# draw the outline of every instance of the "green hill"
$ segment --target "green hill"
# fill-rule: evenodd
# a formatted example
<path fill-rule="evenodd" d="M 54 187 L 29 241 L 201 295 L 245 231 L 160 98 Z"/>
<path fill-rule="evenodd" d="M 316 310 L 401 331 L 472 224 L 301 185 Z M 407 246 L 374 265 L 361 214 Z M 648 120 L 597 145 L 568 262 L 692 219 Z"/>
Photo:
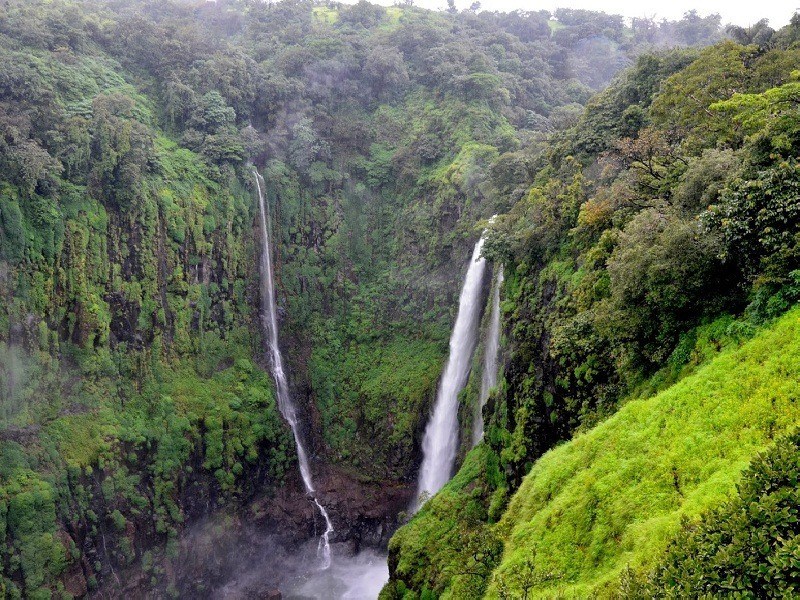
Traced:
<path fill-rule="evenodd" d="M 483 253 L 503 266 L 501 380 L 483 408 L 484 446 L 466 458 L 459 474 L 390 543 L 390 580 L 384 598 L 586 596 L 622 593 L 635 597 L 698 595 L 740 591 L 755 595 L 793 593 L 796 551 L 784 547 L 776 528 L 763 530 L 757 513 L 740 523 L 713 510 L 731 497 L 736 479 L 761 449 L 796 422 L 797 347 L 793 345 L 800 291 L 800 166 L 800 115 L 796 110 L 799 16 L 767 42 L 749 33 L 696 52 L 665 52 L 644 56 L 589 102 L 574 126 L 551 135 L 541 153 L 530 156 L 528 192 L 490 224 Z M 726 554 L 748 546 L 759 550 L 721 582 L 702 566 L 708 553 Z M 797 537 L 790 504 L 776 500 L 788 540 Z M 703 529 L 688 529 L 670 546 L 683 518 L 703 513 Z M 727 546 L 729 531 L 747 541 Z M 761 458 L 750 470 L 771 469 Z M 785 491 L 789 497 L 798 486 L 796 479 Z M 758 497 L 749 491 L 736 502 Z"/>
<path fill-rule="evenodd" d="M 731 492 L 744 467 L 776 436 L 792 428 L 800 418 L 800 310 L 794 310 L 741 348 L 721 355 L 694 374 L 652 398 L 628 402 L 617 414 L 593 430 L 546 454 L 534 467 L 510 503 L 499 527 L 506 540 L 504 555 L 489 589 L 488 597 L 503 597 L 503 590 L 519 591 L 524 584 L 534 581 L 532 598 L 560 593 L 581 598 L 616 581 L 623 568 L 644 566 L 655 560 L 679 525 L 682 516 L 693 516 L 721 501 Z"/>
<path fill-rule="evenodd" d="M 492 470 L 484 446 L 473 451 L 458 477 L 391 541 L 396 575 L 414 572 L 417 579 L 407 583 L 443 592 L 441 597 L 462 597 L 487 583 L 486 598 L 578 597 L 616 595 L 621 573 L 628 567 L 640 572 L 653 566 L 679 529 L 682 517 L 694 517 L 726 499 L 752 458 L 779 435 L 793 428 L 800 418 L 800 309 L 794 309 L 742 346 L 724 352 L 676 384 L 649 398 L 630 401 L 604 423 L 545 454 L 535 465 L 511 500 L 500 522 L 481 531 L 469 519 L 471 500 Z M 426 579 L 419 558 L 422 553 L 431 561 Z M 484 554 L 473 552 L 481 540 Z M 502 542 L 502 553 L 491 553 Z M 494 566 L 490 577 L 486 565 Z M 454 511 L 459 504 L 467 510 Z"/>

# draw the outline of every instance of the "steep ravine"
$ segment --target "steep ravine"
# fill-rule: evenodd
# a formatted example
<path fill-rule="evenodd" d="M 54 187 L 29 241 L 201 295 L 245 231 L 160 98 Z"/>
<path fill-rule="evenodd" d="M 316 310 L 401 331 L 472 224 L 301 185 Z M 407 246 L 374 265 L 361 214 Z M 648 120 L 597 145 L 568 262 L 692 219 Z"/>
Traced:
<path fill-rule="evenodd" d="M 171 588 L 182 596 L 203 597 L 260 597 L 284 588 L 308 570 L 318 568 L 309 557 L 309 549 L 325 529 L 325 523 L 310 498 L 296 458 L 290 458 L 282 483 L 267 484 L 256 476 L 265 469 L 247 470 L 239 476 L 251 483 L 234 503 L 220 503 L 210 477 L 205 489 L 193 473 L 203 474 L 203 462 L 199 454 L 194 468 L 186 470 L 186 492 L 181 494 L 178 506 L 185 518 L 185 524 L 177 539 L 177 550 L 163 563 Z M 399 519 L 412 503 L 416 484 L 413 477 L 381 479 L 328 463 L 312 386 L 301 378 L 306 369 L 299 368 L 300 377 L 289 371 L 287 391 L 302 400 L 297 405 L 297 434 L 310 441 L 307 451 L 309 474 L 314 480 L 314 496 L 328 512 L 335 527 L 330 541 L 339 557 L 354 556 L 369 549 L 384 551 L 391 536 L 400 524 Z M 153 589 L 147 565 L 135 563 L 128 568 L 111 570 L 96 595 L 137 595 Z M 160 549 L 160 537 L 143 535 L 138 543 L 143 552 Z M 260 367 L 266 373 L 273 368 L 269 353 L 255 353 Z M 421 425 L 410 464 L 413 471 L 420 455 Z M 81 578 L 70 570 L 69 576 L 78 590 L 88 587 L 77 582 Z M 290 342 L 288 347 L 296 348 L 304 345 Z M 108 557 L 98 556 L 102 564 L 108 562 Z M 96 507 L 98 511 L 109 512 L 101 507 Z"/>
<path fill-rule="evenodd" d="M 343 553 L 384 546 L 414 496 L 423 436 L 447 354 L 465 268 L 483 218 L 526 198 L 542 137 L 577 118 L 576 108 L 652 42 L 617 18 L 590 12 L 571 15 L 574 23 L 554 32 L 549 12 L 435 12 L 409 6 L 318 6 L 315 2 L 6 0 L 0 7 L 0 378 L 0 597 L 231 595 L 268 593 L 295 572 L 295 551 L 316 545 L 323 523 L 299 475 L 295 439 L 303 439 L 317 498 L 329 513 Z M 285 422 L 259 324 L 258 211 L 250 165 L 261 171 L 274 225 L 275 301 L 290 392 L 299 413 L 296 432 Z M 671 39 L 689 25 L 695 41 L 716 38 L 714 19 L 658 25 L 658 38 Z M 470 443 L 471 404 L 459 423 L 464 443 Z M 583 191 L 551 189 L 577 207 Z M 602 22 L 604 43 L 586 45 Z M 530 354 L 512 360 L 515 370 L 525 371 Z M 526 456 L 512 456 L 518 480 Z M 508 270 L 511 289 L 523 274 Z"/>

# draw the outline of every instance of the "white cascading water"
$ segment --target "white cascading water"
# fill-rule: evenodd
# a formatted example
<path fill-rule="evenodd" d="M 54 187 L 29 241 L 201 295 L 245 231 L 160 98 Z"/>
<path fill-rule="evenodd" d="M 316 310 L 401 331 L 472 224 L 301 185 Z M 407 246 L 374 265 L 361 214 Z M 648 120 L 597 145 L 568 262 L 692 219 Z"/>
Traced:
<path fill-rule="evenodd" d="M 267 341 L 273 376 L 275 381 L 278 406 L 281 413 L 290 426 L 295 440 L 301 476 L 307 493 L 311 496 L 326 524 L 326 529 L 319 541 L 318 552 L 322 560 L 322 569 L 328 569 L 331 563 L 330 535 L 334 530 L 328 513 L 316 498 L 307 454 L 301 440 L 296 410 L 291 398 L 278 342 L 278 330 L 273 271 L 271 256 L 269 220 L 269 213 L 266 206 L 262 186 L 263 180 L 260 174 L 254 170 L 255 178 L 258 192 L 262 248 L 260 263 L 261 322 Z"/>
<path fill-rule="evenodd" d="M 466 384 L 475 348 L 481 309 L 481 294 L 486 268 L 486 260 L 480 255 L 484 240 L 482 236 L 476 244 L 461 292 L 457 317 L 450 340 L 448 360 L 440 382 L 433 413 L 427 426 L 423 440 L 423 462 L 420 470 L 417 500 L 414 510 L 419 509 L 419 499 L 427 495 L 434 495 L 450 480 L 456 457 L 458 444 L 458 395 Z"/>
<path fill-rule="evenodd" d="M 500 290 L 504 278 L 502 265 L 497 265 L 497 272 L 492 290 L 490 319 L 486 334 L 484 345 L 483 366 L 480 394 L 473 423 L 473 432 L 472 447 L 476 446 L 484 436 L 484 424 L 482 410 L 486 403 L 492 389 L 497 386 L 498 370 L 498 360 L 500 340 Z"/>

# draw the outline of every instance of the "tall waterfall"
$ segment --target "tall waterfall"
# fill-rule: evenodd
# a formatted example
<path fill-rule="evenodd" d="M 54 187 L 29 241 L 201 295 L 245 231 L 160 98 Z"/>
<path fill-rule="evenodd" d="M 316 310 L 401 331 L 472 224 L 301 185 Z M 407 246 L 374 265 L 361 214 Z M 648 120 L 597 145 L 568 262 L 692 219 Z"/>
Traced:
<path fill-rule="evenodd" d="M 285 420 L 289 423 L 295 440 L 301 476 L 307 493 L 312 497 L 313 501 L 326 523 L 326 529 L 320 539 L 318 551 L 321 558 L 323 570 L 331 565 L 330 535 L 334 530 L 327 511 L 314 496 L 314 487 L 307 453 L 301 439 L 296 408 L 291 398 L 278 341 L 278 329 L 271 250 L 269 221 L 269 213 L 266 206 L 262 187 L 263 179 L 259 173 L 254 170 L 258 193 L 262 249 L 260 260 L 261 323 L 267 342 L 273 377 L 275 381 L 278 407 Z"/>
<path fill-rule="evenodd" d="M 476 412 L 473 422 L 473 434 L 472 443 L 473 447 L 480 442 L 484 434 L 484 424 L 482 410 L 488 399 L 490 391 L 497 385 L 499 344 L 500 344 L 500 291 L 504 278 L 502 265 L 498 265 L 494 284 L 492 289 L 490 321 L 485 335 L 482 377 L 479 401 L 476 407 Z"/>
<path fill-rule="evenodd" d="M 450 479 L 456 458 L 458 443 L 458 395 L 466 384 L 475 347 L 481 309 L 481 294 L 486 268 L 486 260 L 480 256 L 484 240 L 483 236 L 476 244 L 461 292 L 458 313 L 450 340 L 449 355 L 440 383 L 433 413 L 426 429 L 423 441 L 424 456 L 419 478 L 418 498 L 424 493 L 434 495 Z"/>

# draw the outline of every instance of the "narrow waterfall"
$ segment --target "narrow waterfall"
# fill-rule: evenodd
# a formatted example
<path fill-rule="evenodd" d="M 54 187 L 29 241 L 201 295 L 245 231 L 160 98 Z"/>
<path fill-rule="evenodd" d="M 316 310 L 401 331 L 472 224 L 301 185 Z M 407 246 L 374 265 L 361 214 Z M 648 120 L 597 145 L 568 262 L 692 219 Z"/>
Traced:
<path fill-rule="evenodd" d="M 482 410 L 488 399 L 490 391 L 497 385 L 498 369 L 498 359 L 500 339 L 500 291 L 504 278 L 502 265 L 497 265 L 497 272 L 492 290 L 490 319 L 484 343 L 483 367 L 480 394 L 473 422 L 473 431 L 472 446 L 478 445 L 484 434 L 484 424 Z"/>
<path fill-rule="evenodd" d="M 258 193 L 262 249 L 260 260 L 261 323 L 267 343 L 273 377 L 275 381 L 278 406 L 281 413 L 290 426 L 295 440 L 301 476 L 307 493 L 312 497 L 313 501 L 326 523 L 326 529 L 320 539 L 318 551 L 322 561 L 322 568 L 326 569 L 331 565 L 330 535 L 334 530 L 327 511 L 314 496 L 314 487 L 307 453 L 301 439 L 296 409 L 291 398 L 278 341 L 278 329 L 271 250 L 271 243 L 268 212 L 262 187 L 263 180 L 260 174 L 254 170 L 255 179 Z"/>
<path fill-rule="evenodd" d="M 451 478 L 458 447 L 458 395 L 465 385 L 468 377 L 476 341 L 481 309 L 481 294 L 486 268 L 486 260 L 480 256 L 484 240 L 482 236 L 476 244 L 461 292 L 458 313 L 450 340 L 449 355 L 439 386 L 433 413 L 427 425 L 423 441 L 423 461 L 419 475 L 418 498 L 425 494 L 434 495 Z"/>

